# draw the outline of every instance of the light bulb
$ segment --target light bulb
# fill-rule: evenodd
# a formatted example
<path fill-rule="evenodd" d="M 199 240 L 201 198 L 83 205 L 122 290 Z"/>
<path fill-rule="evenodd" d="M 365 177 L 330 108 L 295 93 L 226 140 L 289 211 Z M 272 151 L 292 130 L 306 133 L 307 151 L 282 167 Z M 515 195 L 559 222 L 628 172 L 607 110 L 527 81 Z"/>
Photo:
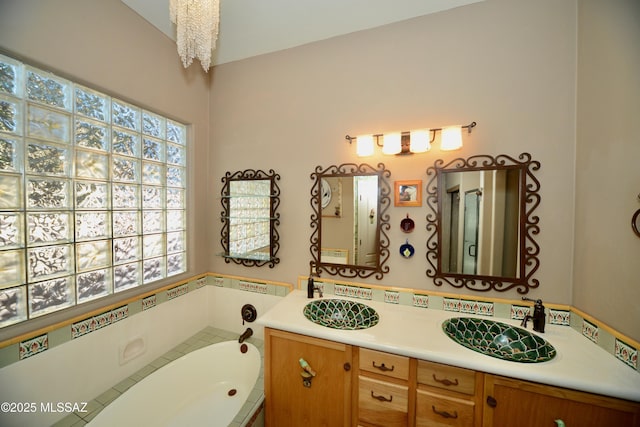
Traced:
<path fill-rule="evenodd" d="M 392 155 L 397 154 L 401 152 L 401 133 L 396 133 L 384 134 L 383 139 L 383 145 L 382 150 L 384 154 Z"/>
<path fill-rule="evenodd" d="M 374 155 L 374 143 L 372 135 L 361 135 L 357 136 L 356 143 L 356 147 L 357 155 L 361 157 Z"/>
<path fill-rule="evenodd" d="M 429 151 L 431 147 L 430 140 L 430 129 L 424 129 L 422 130 L 414 130 L 410 131 L 410 151 L 414 153 L 420 153 L 424 152 Z"/>
<path fill-rule="evenodd" d="M 442 129 L 441 140 L 441 149 L 445 151 L 456 150 L 462 147 L 462 128 L 459 126 L 450 126 Z"/>

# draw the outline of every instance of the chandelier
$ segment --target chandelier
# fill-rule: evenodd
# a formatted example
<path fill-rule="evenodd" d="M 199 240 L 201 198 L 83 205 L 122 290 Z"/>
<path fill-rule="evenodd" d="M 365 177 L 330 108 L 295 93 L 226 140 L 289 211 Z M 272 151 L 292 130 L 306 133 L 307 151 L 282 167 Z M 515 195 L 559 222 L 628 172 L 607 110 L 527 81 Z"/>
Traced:
<path fill-rule="evenodd" d="M 170 20 L 177 26 L 177 50 L 182 60 L 183 65 L 186 69 L 192 63 L 194 58 L 199 59 L 205 72 L 210 68 L 212 51 L 216 46 L 219 28 L 219 0 L 170 0 Z"/>

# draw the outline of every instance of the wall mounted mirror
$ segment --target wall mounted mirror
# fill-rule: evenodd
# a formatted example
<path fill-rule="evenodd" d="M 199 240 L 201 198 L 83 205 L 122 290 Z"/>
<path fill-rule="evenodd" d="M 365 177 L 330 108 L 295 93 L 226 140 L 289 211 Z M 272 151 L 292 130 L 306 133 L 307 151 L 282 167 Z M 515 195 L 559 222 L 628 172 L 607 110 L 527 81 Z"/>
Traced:
<path fill-rule="evenodd" d="M 319 275 L 323 271 L 333 275 L 352 278 L 357 277 L 363 278 L 374 276 L 379 280 L 390 270 L 385 264 L 389 256 L 389 241 L 386 231 L 390 230 L 389 216 L 386 212 L 390 205 L 390 186 L 387 180 L 391 173 L 380 163 L 375 167 L 365 164 L 344 164 L 337 166 L 333 165 L 325 169 L 318 165 L 311 177 L 314 181 L 311 192 L 311 204 L 313 211 L 311 218 L 312 234 L 310 239 L 312 259 L 310 263 L 312 271 Z"/>
<path fill-rule="evenodd" d="M 224 260 L 228 263 L 232 261 L 247 266 L 260 266 L 268 264 L 271 269 L 280 261 L 277 255 L 279 247 L 279 235 L 277 230 L 280 215 L 277 211 L 280 192 L 277 182 L 281 177 L 272 170 L 267 173 L 260 170 L 246 170 L 233 173 L 227 172 L 222 179 L 223 187 L 221 194 L 221 199 L 223 210 L 221 220 L 223 224 L 221 238 Z"/>
<path fill-rule="evenodd" d="M 427 175 L 431 177 L 427 185 L 427 204 L 431 212 L 427 216 L 427 230 L 431 232 L 427 241 L 428 276 L 434 278 L 434 283 L 439 286 L 446 283 L 457 288 L 465 287 L 475 291 L 504 291 L 514 288 L 523 295 L 540 284 L 532 276 L 539 267 L 539 247 L 534 238 L 539 232 L 539 218 L 533 214 L 540 202 L 539 183 L 534 174 L 540 167 L 540 163 L 532 160 L 530 153 L 523 153 L 517 159 L 504 155 L 493 157 L 486 155 L 473 156 L 467 159 L 457 158 L 446 164 L 438 159 L 433 166 L 427 169 Z"/>

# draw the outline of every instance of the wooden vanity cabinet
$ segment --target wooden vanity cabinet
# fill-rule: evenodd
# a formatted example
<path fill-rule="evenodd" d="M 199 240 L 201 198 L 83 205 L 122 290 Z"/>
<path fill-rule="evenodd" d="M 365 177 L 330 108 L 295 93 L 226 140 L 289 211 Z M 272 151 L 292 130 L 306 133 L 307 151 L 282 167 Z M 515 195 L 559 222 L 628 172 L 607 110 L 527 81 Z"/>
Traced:
<path fill-rule="evenodd" d="M 482 411 L 481 398 L 483 390 L 483 374 L 475 371 L 427 361 L 418 360 L 417 367 L 416 427 L 426 427 L 455 426 L 466 427 L 481 426 L 482 418 Z"/>
<path fill-rule="evenodd" d="M 416 359 L 273 329 L 265 327 L 265 427 L 336 427 L 343 426 L 380 427 L 443 427 L 447 426 L 474 427 L 556 427 L 556 420 L 562 420 L 566 427 L 640 427 L 640 403 L 524 381 Z M 304 387 L 299 358 L 304 358 L 317 373 L 309 387 Z"/>
<path fill-rule="evenodd" d="M 351 378 L 352 346 L 265 327 L 264 375 L 265 383 L 265 426 L 270 427 L 288 427 L 321 426 L 326 427 L 349 426 L 351 422 L 351 395 L 352 383 Z M 316 373 L 308 388 L 303 383 L 302 370 L 299 361 L 302 357 Z"/>
<path fill-rule="evenodd" d="M 492 375 L 485 373 L 483 427 L 523 427 L 556 426 L 556 420 L 562 420 L 566 427 L 640 427 L 640 404 L 603 396 Z"/>

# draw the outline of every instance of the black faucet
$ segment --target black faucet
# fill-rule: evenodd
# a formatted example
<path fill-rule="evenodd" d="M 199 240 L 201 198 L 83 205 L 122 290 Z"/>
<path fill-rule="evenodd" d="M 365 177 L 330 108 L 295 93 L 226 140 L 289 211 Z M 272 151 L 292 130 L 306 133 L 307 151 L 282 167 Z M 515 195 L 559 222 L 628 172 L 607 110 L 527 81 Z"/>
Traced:
<path fill-rule="evenodd" d="M 253 331 L 251 328 L 247 328 L 240 336 L 238 342 L 241 343 L 242 343 L 247 339 L 253 335 Z"/>
<path fill-rule="evenodd" d="M 541 299 L 534 300 L 526 297 L 522 297 L 522 300 L 531 301 L 535 302 L 533 316 L 529 315 L 525 316 L 521 324 L 522 327 L 526 328 L 528 319 L 532 319 L 533 323 L 533 330 L 537 332 L 544 333 L 546 319 L 545 308 L 543 304 Z"/>
<path fill-rule="evenodd" d="M 319 297 L 323 297 L 322 291 L 320 287 L 319 286 L 315 286 L 313 278 L 314 277 L 310 275 L 308 279 L 307 288 L 307 298 L 309 298 L 310 299 L 314 297 L 314 292 L 317 290 L 319 294 Z"/>

